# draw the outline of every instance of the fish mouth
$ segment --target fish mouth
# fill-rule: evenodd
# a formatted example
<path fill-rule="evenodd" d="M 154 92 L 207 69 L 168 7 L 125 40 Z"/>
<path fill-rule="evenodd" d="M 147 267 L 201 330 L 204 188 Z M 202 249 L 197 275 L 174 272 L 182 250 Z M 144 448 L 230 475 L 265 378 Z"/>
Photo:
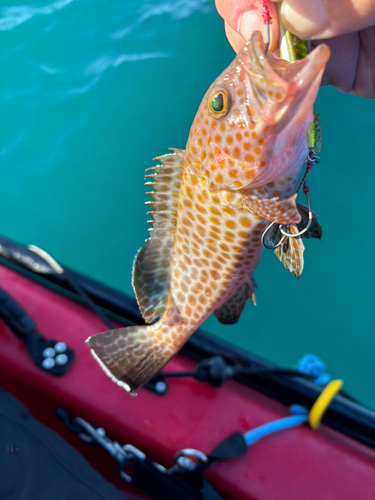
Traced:
<path fill-rule="evenodd" d="M 290 63 L 282 59 L 278 59 L 271 53 L 266 51 L 266 46 L 260 32 L 256 31 L 237 56 L 237 65 L 241 67 L 245 74 L 244 82 L 247 88 L 254 97 L 259 108 L 268 111 L 275 106 L 279 108 L 301 100 L 308 91 L 313 88 L 315 96 L 323 73 L 331 52 L 326 44 L 321 44 L 303 59 Z"/>
<path fill-rule="evenodd" d="M 330 55 L 330 50 L 328 46 L 324 44 L 320 44 L 309 54 L 304 59 L 298 60 L 288 65 L 282 77 L 295 89 L 303 90 L 306 87 L 311 86 L 315 79 L 319 78 L 320 79 Z"/>

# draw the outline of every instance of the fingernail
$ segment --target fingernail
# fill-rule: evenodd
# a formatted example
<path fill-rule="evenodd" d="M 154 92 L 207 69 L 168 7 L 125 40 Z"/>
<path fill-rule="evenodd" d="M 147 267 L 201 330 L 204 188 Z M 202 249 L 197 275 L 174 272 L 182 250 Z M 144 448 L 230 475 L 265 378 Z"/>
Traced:
<path fill-rule="evenodd" d="M 258 30 L 262 32 L 263 36 L 265 35 L 265 30 L 262 18 L 262 15 L 260 11 L 252 9 L 243 13 L 239 19 L 237 32 L 246 40 L 250 40 L 251 37 L 254 31 Z"/>
<path fill-rule="evenodd" d="M 285 28 L 289 30 L 295 34 L 304 38 L 310 38 L 318 35 L 322 32 L 329 26 L 330 22 L 327 12 L 322 1 L 320 0 L 315 0 L 312 2 L 299 2 L 299 0 L 284 0 L 281 5 L 281 20 Z"/>

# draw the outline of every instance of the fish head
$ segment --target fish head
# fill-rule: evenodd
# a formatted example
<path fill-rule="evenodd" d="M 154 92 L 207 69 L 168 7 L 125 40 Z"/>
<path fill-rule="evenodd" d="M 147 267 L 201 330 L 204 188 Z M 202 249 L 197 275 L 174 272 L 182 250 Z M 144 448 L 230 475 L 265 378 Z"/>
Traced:
<path fill-rule="evenodd" d="M 329 54 L 329 49 L 325 44 L 320 45 L 305 58 L 292 63 L 274 57 L 270 52 L 266 53 L 266 46 L 259 31 L 255 32 L 227 69 L 212 84 L 203 99 L 192 126 L 187 146 L 187 161 L 196 165 L 204 166 L 210 176 L 221 164 L 221 168 L 232 168 L 235 162 L 242 172 L 248 171 L 248 182 L 238 182 L 231 189 L 239 189 L 247 186 L 256 187 L 279 176 L 287 171 L 296 158 L 307 154 L 307 131 L 313 120 L 313 106 Z M 283 151 L 288 151 L 279 162 L 271 161 Z"/>

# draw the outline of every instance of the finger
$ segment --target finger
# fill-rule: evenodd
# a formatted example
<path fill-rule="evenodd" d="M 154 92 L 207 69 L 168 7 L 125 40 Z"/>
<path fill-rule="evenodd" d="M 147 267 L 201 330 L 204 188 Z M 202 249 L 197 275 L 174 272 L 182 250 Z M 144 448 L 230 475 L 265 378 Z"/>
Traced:
<path fill-rule="evenodd" d="M 262 15 L 262 0 L 216 0 L 216 6 L 219 13 L 230 27 L 234 31 L 241 35 L 244 40 L 249 40 L 253 32 L 257 30 L 261 31 L 264 39 L 266 39 L 266 27 Z M 278 39 L 279 35 L 278 28 L 278 16 L 276 6 L 272 1 L 267 0 L 266 4 L 269 10 L 272 20 L 270 27 L 270 50 L 273 51 L 278 47 Z"/>
<path fill-rule="evenodd" d="M 324 42 L 328 45 L 331 51 L 331 55 L 326 67 L 321 84 L 324 86 L 331 85 L 343 92 L 350 92 L 353 87 L 356 75 L 356 71 L 359 52 L 359 37 L 358 32 L 343 35 L 330 39 L 315 41 L 312 42 L 312 49 Z"/>
<path fill-rule="evenodd" d="M 298 36 L 304 39 L 318 39 L 329 38 L 351 32 L 358 31 L 373 25 L 375 22 L 375 0 L 284 0 L 281 5 L 281 19 L 284 26 L 289 30 Z"/>
<path fill-rule="evenodd" d="M 359 32 L 359 53 L 356 76 L 351 92 L 354 94 L 375 99 L 375 55 L 374 51 L 375 43 L 375 26 L 370 27 Z"/>

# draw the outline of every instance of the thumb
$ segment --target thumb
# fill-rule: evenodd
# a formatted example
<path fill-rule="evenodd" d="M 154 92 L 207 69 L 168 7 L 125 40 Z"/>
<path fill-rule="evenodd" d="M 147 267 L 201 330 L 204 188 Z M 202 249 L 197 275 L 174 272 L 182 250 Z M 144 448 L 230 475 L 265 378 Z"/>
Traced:
<path fill-rule="evenodd" d="M 281 5 L 281 20 L 286 29 L 303 39 L 318 39 L 329 38 L 343 34 L 367 28 L 375 23 L 375 0 L 341 0 L 337 1 L 327 0 L 284 0 Z"/>

